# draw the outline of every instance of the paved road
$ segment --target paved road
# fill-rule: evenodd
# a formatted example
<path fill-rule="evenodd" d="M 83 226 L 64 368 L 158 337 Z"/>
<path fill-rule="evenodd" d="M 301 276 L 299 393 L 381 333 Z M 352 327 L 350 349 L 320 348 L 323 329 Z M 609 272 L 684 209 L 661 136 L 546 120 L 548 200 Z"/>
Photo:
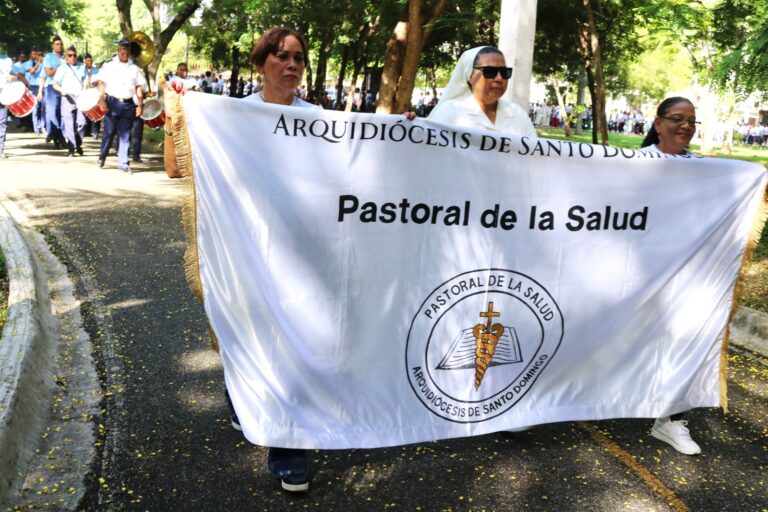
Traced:
<path fill-rule="evenodd" d="M 32 223 L 44 232 L 77 283 L 85 325 L 95 353 L 103 393 L 102 414 L 93 418 L 100 435 L 99 456 L 87 474 L 87 489 L 80 510 L 149 510 L 153 511 L 278 510 L 590 510 L 702 510 L 765 511 L 768 506 L 768 363 L 764 357 L 739 353 L 732 357 L 730 379 L 731 411 L 699 410 L 689 413 L 690 426 L 704 451 L 700 457 L 683 456 L 648 436 L 651 420 L 628 420 L 546 425 L 511 437 L 496 435 L 375 450 L 323 451 L 314 454 L 312 489 L 306 496 L 286 496 L 265 471 L 266 450 L 250 445 L 230 426 L 224 401 L 222 369 L 215 354 L 209 350 L 202 309 L 186 290 L 182 267 L 183 237 L 180 219 L 181 181 L 166 179 L 157 154 L 130 176 L 118 172 L 113 158 L 102 171 L 96 167 L 96 143 L 89 140 L 85 158 L 68 159 L 38 138 L 11 133 L 7 146 L 12 158 L 0 162 L 0 181 L 17 194 Z M 60 510 L 56 470 L 29 481 L 25 501 L 18 506 L 42 510 Z M 40 453 L 50 453 L 43 438 Z"/>

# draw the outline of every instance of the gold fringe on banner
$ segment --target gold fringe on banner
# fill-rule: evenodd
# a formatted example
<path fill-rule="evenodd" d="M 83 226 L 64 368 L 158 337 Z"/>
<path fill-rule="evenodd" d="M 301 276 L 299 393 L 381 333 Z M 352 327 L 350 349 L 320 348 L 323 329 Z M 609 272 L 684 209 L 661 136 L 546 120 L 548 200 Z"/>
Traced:
<path fill-rule="evenodd" d="M 760 241 L 761 235 L 768 216 L 768 189 L 763 191 L 763 196 L 754 219 L 739 271 L 734 290 L 734 296 L 728 322 L 724 331 L 721 350 L 720 367 L 720 397 L 721 405 L 725 413 L 728 413 L 727 377 L 729 340 L 729 325 L 737 310 L 744 291 L 744 281 L 746 278 L 746 267 L 751 258 L 752 253 Z"/>
<path fill-rule="evenodd" d="M 191 148 L 182 101 L 182 95 L 176 95 L 174 113 L 171 121 L 176 161 L 179 170 L 183 177 L 185 191 L 182 201 L 182 220 L 186 245 L 184 257 L 184 267 L 187 284 L 193 294 L 203 303 L 203 292 L 199 269 L 196 229 L 197 224 L 196 211 L 196 194 L 195 190 Z M 208 327 L 210 335 L 212 348 L 218 352 L 218 342 L 209 322 Z"/>

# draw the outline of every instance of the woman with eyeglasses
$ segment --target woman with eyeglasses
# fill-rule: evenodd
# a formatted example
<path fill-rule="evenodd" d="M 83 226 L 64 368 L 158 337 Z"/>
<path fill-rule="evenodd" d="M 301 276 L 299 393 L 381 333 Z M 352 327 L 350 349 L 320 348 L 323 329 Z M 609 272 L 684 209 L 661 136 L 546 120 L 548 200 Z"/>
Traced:
<path fill-rule="evenodd" d="M 688 146 L 696 130 L 695 108 L 691 101 L 683 97 L 671 97 L 666 99 L 658 106 L 656 115 L 651 128 L 641 144 L 640 152 L 676 155 L 689 155 Z M 691 437 L 682 413 L 656 419 L 651 431 L 652 436 L 668 444 L 681 453 L 689 455 L 695 455 L 701 452 L 700 447 Z"/>
<path fill-rule="evenodd" d="M 689 155 L 688 146 L 696 130 L 697 125 L 695 107 L 691 101 L 683 97 L 670 97 L 661 102 L 657 109 L 656 117 L 649 131 L 641 144 L 641 151 L 679 155 Z"/>
<path fill-rule="evenodd" d="M 429 115 L 428 120 L 442 123 L 509 133 L 522 136 L 536 137 L 536 131 L 527 113 L 518 105 L 502 98 L 512 74 L 512 68 L 507 67 L 502 52 L 497 48 L 490 46 L 484 46 L 471 49 L 461 55 L 441 99 Z"/>

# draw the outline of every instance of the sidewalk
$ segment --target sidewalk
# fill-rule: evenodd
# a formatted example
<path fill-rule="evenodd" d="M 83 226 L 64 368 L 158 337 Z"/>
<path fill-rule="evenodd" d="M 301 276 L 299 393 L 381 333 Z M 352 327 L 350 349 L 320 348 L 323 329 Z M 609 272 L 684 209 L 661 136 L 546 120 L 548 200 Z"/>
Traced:
<path fill-rule="evenodd" d="M 65 150 L 56 150 L 42 138 L 12 130 L 5 146 L 10 158 L 0 161 L 0 244 L 6 256 L 9 276 L 9 313 L 0 344 L 0 473 L 0 510 L 10 506 L 34 480 L 47 481 L 46 475 L 55 467 L 56 482 L 47 487 L 54 495 L 58 492 L 62 497 L 57 500 L 62 509 L 74 509 L 82 499 L 85 486 L 84 477 L 94 463 L 96 437 L 93 418 L 99 414 L 99 403 L 103 399 L 88 334 L 84 331 L 80 314 L 82 305 L 75 297 L 75 285 L 70 279 L 67 269 L 52 252 L 42 233 L 59 237 L 55 226 L 46 225 L 42 213 L 28 218 L 27 213 L 36 209 L 3 174 L 21 163 L 26 166 L 46 163 L 55 157 L 63 179 L 60 185 L 77 187 L 81 178 L 93 183 L 99 141 L 85 140 L 85 157 L 67 158 Z M 98 178 L 108 181 L 134 178 L 116 170 L 116 157 L 112 156 Z M 139 171 L 158 167 L 161 156 L 153 153 L 145 163 L 134 166 Z M 57 454 L 39 453 L 43 438 Z M 38 503 L 42 508 L 51 498 L 44 495 Z M 32 172 L 29 179 L 37 179 Z"/>

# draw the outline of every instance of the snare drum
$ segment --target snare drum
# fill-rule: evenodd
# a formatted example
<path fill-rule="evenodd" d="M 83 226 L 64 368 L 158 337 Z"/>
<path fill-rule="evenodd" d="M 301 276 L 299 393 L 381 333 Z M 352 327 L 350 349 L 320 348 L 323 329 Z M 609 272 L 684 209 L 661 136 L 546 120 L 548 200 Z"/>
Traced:
<path fill-rule="evenodd" d="M 104 117 L 105 113 L 98 104 L 100 95 L 98 88 L 90 88 L 83 91 L 77 99 L 77 108 L 89 119 L 93 122 L 98 122 Z"/>
<path fill-rule="evenodd" d="M 166 119 L 162 103 L 156 98 L 147 99 L 143 104 L 143 108 L 141 116 L 147 126 L 156 130 L 163 127 Z"/>
<path fill-rule="evenodd" d="M 22 82 L 15 81 L 5 85 L 0 94 L 0 103 L 6 106 L 13 115 L 18 118 L 24 117 L 31 114 L 37 104 L 37 99 L 33 94 L 29 92 L 25 84 Z"/>

